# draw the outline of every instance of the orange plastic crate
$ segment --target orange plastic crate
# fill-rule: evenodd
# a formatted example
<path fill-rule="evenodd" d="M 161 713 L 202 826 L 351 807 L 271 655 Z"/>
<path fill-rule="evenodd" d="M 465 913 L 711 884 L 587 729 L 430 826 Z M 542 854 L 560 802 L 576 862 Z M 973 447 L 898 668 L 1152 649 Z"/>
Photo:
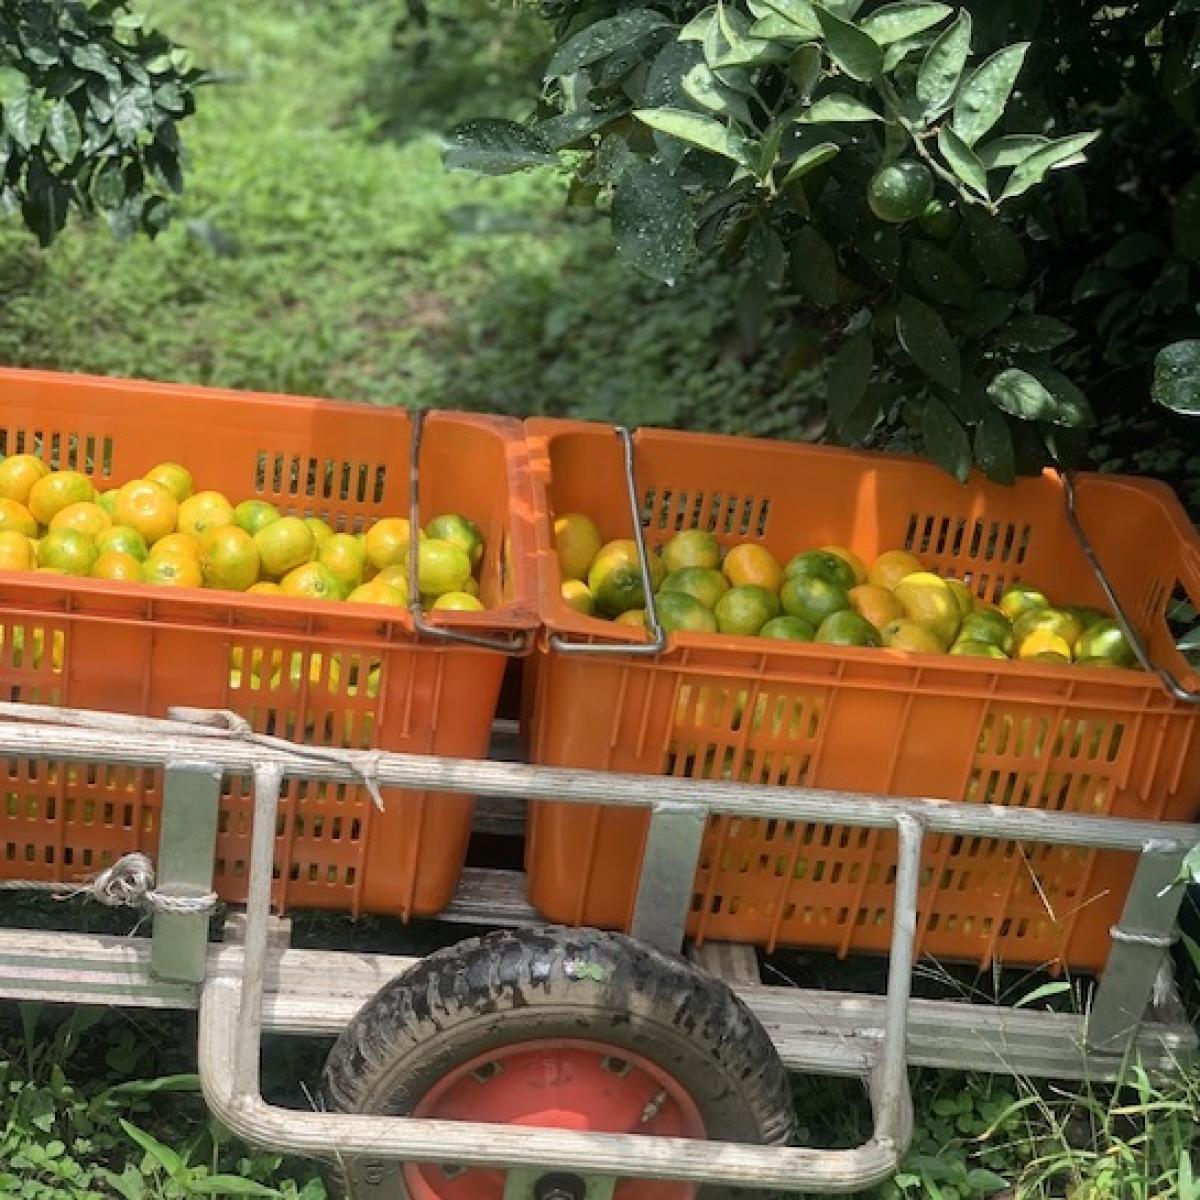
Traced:
<path fill-rule="evenodd" d="M 659 659 L 566 657 L 543 644 L 529 666 L 526 708 L 530 758 L 541 764 L 957 800 L 1164 820 L 1194 819 L 1200 807 L 1200 746 L 1196 711 L 1171 700 L 1154 675 L 682 633 Z M 847 544 L 867 559 L 888 548 L 907 547 L 936 571 L 968 579 L 977 596 L 992 599 L 1016 580 L 1035 581 L 1064 603 L 1102 603 L 1102 595 L 1065 521 L 1061 483 L 1051 475 L 1003 488 L 976 477 L 966 487 L 917 459 L 644 429 L 636 435 L 636 472 L 646 537 L 657 548 L 682 528 L 710 529 L 724 546 L 759 539 L 781 560 L 819 544 Z M 875 831 L 740 818 L 709 822 L 688 923 L 692 937 L 859 951 L 887 950 L 895 866 L 894 837 Z M 934 836 L 925 851 L 918 930 L 921 953 L 948 959 L 1101 967 L 1132 873 L 1131 855 Z M 1077 480 L 1080 512 L 1119 590 L 1147 636 L 1153 656 L 1196 687 L 1200 681 L 1176 651 L 1163 614 L 1173 594 L 1200 600 L 1200 542 L 1173 494 L 1159 484 L 1088 475 Z M 548 804 L 532 810 L 527 860 L 531 901 L 552 920 L 617 928 L 629 927 L 648 819 L 640 811 Z M 578 614 L 561 600 L 552 536 L 553 515 L 574 511 L 591 514 L 607 539 L 631 536 L 618 441 L 610 427 L 534 419 L 526 424 L 534 480 L 542 612 L 546 629 L 580 639 L 617 641 L 637 632 Z"/>
<path fill-rule="evenodd" d="M 201 590 L 161 588 L 6 571 L 0 574 L 0 686 L 5 699 L 162 716 L 171 705 L 235 710 L 260 731 L 323 745 L 483 757 L 507 658 L 499 653 L 414 638 L 408 611 Z M 136 477 L 163 459 L 184 463 L 202 487 L 272 501 L 288 512 L 322 517 L 351 533 L 386 515 L 408 515 L 410 420 L 404 411 L 307 399 L 34 372 L 0 371 L 0 451 L 40 453 L 53 467 L 86 470 L 101 489 Z M 450 901 L 461 869 L 472 817 L 471 798 L 392 790 L 384 793 L 386 812 L 379 813 L 361 787 L 295 781 L 285 791 L 279 823 L 275 900 L 280 905 L 411 915 L 433 913 Z M 434 614 L 449 626 L 483 633 L 535 629 L 534 560 L 523 436 L 519 423 L 501 418 L 435 413 L 425 421 L 421 470 L 422 519 L 443 511 L 462 512 L 478 523 L 487 541 L 480 582 L 487 612 Z M 161 793 L 159 771 L 9 759 L 0 806 L 0 877 L 73 881 L 134 849 L 155 853 Z M 221 808 L 216 868 L 217 889 L 229 901 L 244 900 L 252 803 L 248 780 L 228 781 Z"/>

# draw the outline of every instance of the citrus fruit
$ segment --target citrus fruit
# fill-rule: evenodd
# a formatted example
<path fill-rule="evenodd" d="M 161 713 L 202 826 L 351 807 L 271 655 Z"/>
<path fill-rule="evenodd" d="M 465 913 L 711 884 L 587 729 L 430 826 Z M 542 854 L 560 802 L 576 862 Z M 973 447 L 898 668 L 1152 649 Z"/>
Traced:
<path fill-rule="evenodd" d="M 198 537 L 209 530 L 234 524 L 234 515 L 232 505 L 222 493 L 210 490 L 193 494 L 181 502 L 178 509 L 177 530 Z"/>
<path fill-rule="evenodd" d="M 959 226 L 959 217 L 956 211 L 939 199 L 933 198 L 925 207 L 918 219 L 919 228 L 926 236 L 938 241 L 948 241 L 953 235 Z"/>
<path fill-rule="evenodd" d="M 107 514 L 115 520 L 117 496 L 119 492 L 119 488 L 110 488 L 98 494 L 96 502 Z"/>
<path fill-rule="evenodd" d="M 574 579 L 582 580 L 587 576 L 590 566 L 602 549 L 602 539 L 598 527 L 588 516 L 576 513 L 568 513 L 556 519 L 554 525 L 555 545 L 560 567 L 560 575 L 563 580 Z"/>
<path fill-rule="evenodd" d="M 173 494 L 159 484 L 144 480 L 136 480 L 128 483 L 119 489 L 115 501 L 113 516 L 114 524 L 132 527 L 142 535 L 147 544 L 151 546 L 168 534 L 175 530 L 179 506 Z"/>
<path fill-rule="evenodd" d="M 278 583 L 267 581 L 261 581 L 254 584 L 246 590 L 248 594 L 265 595 L 284 595 L 283 590 Z"/>
<path fill-rule="evenodd" d="M 1112 659 L 1099 656 L 1089 656 L 1075 659 L 1075 665 L 1081 667 L 1094 668 L 1119 669 L 1126 665 Z"/>
<path fill-rule="evenodd" d="M 1080 659 L 1103 659 L 1115 666 L 1132 667 L 1137 663 L 1136 657 L 1118 622 L 1111 618 L 1103 618 L 1084 631 L 1076 643 L 1075 651 Z"/>
<path fill-rule="evenodd" d="M 0 462 L 0 496 L 26 505 L 32 485 L 49 473 L 49 468 L 36 456 L 29 454 L 18 454 L 9 457 Z"/>
<path fill-rule="evenodd" d="M 905 617 L 904 608 L 891 591 L 876 584 L 862 584 L 850 589 L 847 593 L 851 608 L 880 630 L 890 622 Z"/>
<path fill-rule="evenodd" d="M 645 595 L 636 543 L 630 539 L 621 539 L 606 544 L 595 557 L 588 572 L 587 583 L 600 613 L 614 618 L 629 610 L 645 608 Z M 659 556 L 650 553 L 647 559 L 653 588 L 658 589 L 665 576 L 665 570 Z"/>
<path fill-rule="evenodd" d="M 954 596 L 959 608 L 960 616 L 964 618 L 974 610 L 974 597 L 968 586 L 961 580 L 950 578 L 945 581 Z"/>
<path fill-rule="evenodd" d="M 161 462 L 146 472 L 143 478 L 159 484 L 174 495 L 177 501 L 182 502 L 192 494 L 194 482 L 191 473 L 183 466 L 174 462 Z"/>
<path fill-rule="evenodd" d="M 279 579 L 301 565 L 310 562 L 315 546 L 314 534 L 302 518 L 288 516 L 267 524 L 253 536 L 260 555 L 262 574 Z"/>
<path fill-rule="evenodd" d="M 669 574 L 688 568 L 719 568 L 721 564 L 721 550 L 716 538 L 711 533 L 700 530 L 689 530 L 678 533 L 663 547 L 662 558 L 664 567 Z"/>
<path fill-rule="evenodd" d="M 116 552 L 128 554 L 140 561 L 144 560 L 148 552 L 145 540 L 137 530 L 128 526 L 112 525 L 96 534 L 94 540 L 98 550 L 101 554 Z"/>
<path fill-rule="evenodd" d="M 1071 659 L 1069 655 L 1057 651 L 1053 649 L 1046 649 L 1033 654 L 1027 657 L 1026 661 L 1032 661 L 1062 665 L 1071 663 Z"/>
<path fill-rule="evenodd" d="M 71 529 L 52 529 L 40 540 L 38 548 L 38 566 L 56 569 L 68 575 L 84 577 L 89 575 L 99 555 L 93 540 L 79 531 Z"/>
<path fill-rule="evenodd" d="M 15 532 L 27 537 L 33 537 L 37 535 L 39 527 L 38 522 L 26 506 L 15 500 L 0 497 L 0 532 Z"/>
<path fill-rule="evenodd" d="M 96 578 L 119 581 L 134 582 L 142 582 L 142 562 L 130 554 L 120 551 L 108 551 L 100 554 L 92 568 L 91 575 Z"/>
<path fill-rule="evenodd" d="M 854 575 L 854 585 L 859 585 L 867 583 L 867 566 L 860 556 L 848 548 L 840 545 L 829 545 L 819 548 L 822 552 L 834 555 L 843 560 L 848 564 Z"/>
<path fill-rule="evenodd" d="M 910 652 L 940 654 L 945 652 L 946 645 L 937 635 L 924 624 L 907 617 L 892 621 L 881 630 L 882 643 L 889 648 Z"/>
<path fill-rule="evenodd" d="M 418 542 L 418 581 L 421 594 L 436 597 L 449 592 L 461 591 L 471 576 L 471 565 L 467 550 L 456 544 L 442 539 L 428 538 Z"/>
<path fill-rule="evenodd" d="M 148 556 L 167 554 L 172 555 L 177 554 L 190 557 L 199 563 L 200 553 L 199 540 L 192 535 L 185 533 L 171 533 L 159 539 L 150 549 Z"/>
<path fill-rule="evenodd" d="M 281 590 L 288 596 L 322 600 L 339 600 L 343 598 L 342 584 L 338 578 L 330 569 L 319 562 L 307 562 L 288 572 L 280 581 Z"/>
<path fill-rule="evenodd" d="M 203 577 L 199 563 L 196 558 L 186 553 L 172 552 L 161 552 L 150 556 L 142 565 L 142 578 L 145 583 L 161 586 L 198 588 L 203 586 Z"/>
<path fill-rule="evenodd" d="M 48 526 L 59 511 L 73 503 L 94 501 L 96 497 L 95 489 L 86 476 L 76 471 L 64 470 L 49 473 L 36 480 L 28 491 L 27 508 L 40 524 Z"/>
<path fill-rule="evenodd" d="M 1074 614 L 1080 621 L 1085 631 L 1091 628 L 1100 622 L 1112 619 L 1107 612 L 1091 606 L 1063 606 L 1063 610 Z"/>
<path fill-rule="evenodd" d="M 904 607 L 907 617 L 925 626 L 946 646 L 953 641 L 961 623 L 961 615 L 958 603 L 945 580 L 929 572 L 917 572 L 903 578 L 895 587 L 894 594 Z"/>
<path fill-rule="evenodd" d="M 1060 636 L 1072 650 L 1084 631 L 1081 621 L 1073 614 L 1060 610 L 1046 608 L 1029 610 L 1018 617 L 1013 623 L 1013 635 L 1019 656 L 1023 644 L 1030 635 L 1036 632 L 1048 632 Z"/>
<path fill-rule="evenodd" d="M 407 597 L 385 581 L 378 579 L 363 584 L 354 589 L 347 598 L 348 602 L 390 606 L 403 608 L 407 606 Z"/>
<path fill-rule="evenodd" d="M 1016 657 L 1022 660 L 1044 660 L 1040 657 L 1047 653 L 1062 657 L 1063 661 L 1069 662 L 1071 658 L 1071 645 L 1064 637 L 1048 629 L 1038 629 L 1028 634 L 1017 646 Z"/>
<path fill-rule="evenodd" d="M 401 518 L 383 518 L 377 522 L 366 532 L 364 546 L 366 556 L 371 565 L 380 570 L 388 566 L 403 564 L 410 539 L 410 528 L 408 520 Z"/>
<path fill-rule="evenodd" d="M 824 620 L 834 613 L 851 608 L 848 594 L 845 588 L 824 578 L 813 575 L 799 575 L 785 581 L 780 592 L 780 602 L 786 615 L 798 617 L 808 622 L 818 629 Z"/>
<path fill-rule="evenodd" d="M 561 594 L 564 601 L 575 610 L 586 615 L 593 615 L 595 608 L 594 598 L 587 586 L 582 580 L 574 579 L 562 580 L 561 587 Z"/>
<path fill-rule="evenodd" d="M 335 531 L 324 519 L 312 516 L 304 518 L 305 523 L 309 528 L 313 535 L 315 546 L 314 553 L 318 552 L 320 547 L 333 536 Z"/>
<path fill-rule="evenodd" d="M 1034 609 L 1050 607 L 1049 601 L 1043 593 L 1024 584 L 1012 586 L 1003 593 L 998 602 L 999 609 L 1010 621 L 1014 621 L 1024 613 Z"/>
<path fill-rule="evenodd" d="M 30 537 L 15 530 L 0 531 L 0 570 L 30 570 L 36 565 L 36 551 Z"/>
<path fill-rule="evenodd" d="M 716 633 L 718 627 L 713 612 L 698 600 L 684 591 L 663 592 L 657 597 L 656 610 L 661 627 L 666 633 L 685 632 Z"/>
<path fill-rule="evenodd" d="M 103 531 L 113 526 L 112 517 L 95 502 L 79 502 L 62 509 L 56 514 L 51 522 L 51 528 L 72 528 L 94 539 Z"/>
<path fill-rule="evenodd" d="M 777 640 L 804 642 L 813 642 L 816 636 L 816 630 L 807 622 L 797 617 L 785 615 L 771 619 L 759 630 L 759 637 Z"/>
<path fill-rule="evenodd" d="M 934 183 L 932 174 L 922 163 L 909 159 L 887 164 L 877 171 L 868 184 L 867 197 L 869 207 L 880 220 L 890 223 L 902 223 L 919 217 L 923 214 L 933 197 Z"/>
<path fill-rule="evenodd" d="M 615 624 L 636 627 L 645 631 L 646 610 L 642 608 L 628 610 L 615 618 L 613 622 Z"/>
<path fill-rule="evenodd" d="M 484 606 L 479 599 L 461 591 L 446 592 L 437 598 L 432 605 L 432 610 L 467 611 L 484 611 Z"/>
<path fill-rule="evenodd" d="M 233 510 L 233 522 L 248 533 L 254 536 L 261 528 L 281 518 L 281 514 L 276 506 L 268 502 L 255 499 L 240 501 Z"/>
<path fill-rule="evenodd" d="M 977 640 L 960 638 L 950 649 L 949 653 L 954 656 L 982 657 L 1005 660 L 1007 656 L 1001 648 L 993 644 Z"/>
<path fill-rule="evenodd" d="M 404 565 L 395 565 L 385 568 L 376 575 L 375 580 L 388 586 L 400 594 L 405 604 L 408 604 L 409 597 L 408 566 Z"/>
<path fill-rule="evenodd" d="M 199 537 L 199 561 L 205 586 L 214 589 L 236 591 L 245 591 L 258 580 L 260 565 L 259 551 L 252 536 L 239 526 L 233 524 L 207 531 Z"/>
<path fill-rule="evenodd" d="M 853 567 L 843 558 L 828 551 L 810 550 L 797 555 L 790 560 L 784 570 L 785 579 L 790 579 L 802 576 L 811 576 L 822 579 L 834 584 L 847 591 L 857 585 L 858 580 Z"/>
<path fill-rule="evenodd" d="M 713 567 L 692 566 L 673 570 L 662 582 L 660 593 L 674 592 L 687 594 L 711 610 L 730 586 L 724 575 Z"/>
<path fill-rule="evenodd" d="M 847 609 L 832 614 L 825 619 L 817 630 L 816 642 L 836 645 L 878 647 L 882 642 L 879 630 L 851 609 Z"/>
<path fill-rule="evenodd" d="M 995 646 L 1006 656 L 1012 653 L 1014 645 L 1012 626 L 1008 619 L 999 612 L 975 610 L 964 617 L 958 635 L 958 641 L 979 642 Z"/>
<path fill-rule="evenodd" d="M 905 576 L 923 571 L 924 567 L 914 556 L 905 551 L 897 550 L 888 550 L 879 555 L 871 565 L 868 571 L 868 583 L 892 590 Z"/>
<path fill-rule="evenodd" d="M 362 582 L 366 561 L 364 550 L 358 540 L 352 535 L 342 533 L 332 535 L 322 544 L 318 545 L 317 560 L 331 571 L 340 581 L 345 596 Z"/>
<path fill-rule="evenodd" d="M 724 573 L 734 587 L 756 586 L 775 593 L 783 582 L 783 571 L 770 551 L 756 543 L 743 543 L 731 549 L 725 558 L 722 569 Z"/>
<path fill-rule="evenodd" d="M 758 585 L 750 584 L 736 586 L 723 594 L 715 606 L 714 613 L 719 631 L 726 634 L 749 636 L 757 635 L 766 623 L 780 615 L 780 603 L 774 592 Z"/>
<path fill-rule="evenodd" d="M 472 569 L 477 567 L 483 556 L 485 546 L 483 537 L 478 527 L 474 522 L 459 514 L 450 513 L 436 516 L 426 524 L 425 533 L 429 538 L 447 541 L 459 546 L 468 554 Z"/>

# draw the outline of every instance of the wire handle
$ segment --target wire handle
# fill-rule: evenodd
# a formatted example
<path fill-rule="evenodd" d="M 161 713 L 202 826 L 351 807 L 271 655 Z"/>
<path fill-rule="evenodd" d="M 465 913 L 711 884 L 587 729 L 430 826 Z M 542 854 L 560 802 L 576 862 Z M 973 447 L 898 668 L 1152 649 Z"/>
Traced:
<path fill-rule="evenodd" d="M 1200 705 L 1200 692 L 1191 691 L 1184 687 L 1170 670 L 1154 663 L 1142 638 L 1135 629 L 1080 520 L 1077 507 L 1077 496 L 1073 474 L 1060 464 L 1058 469 L 1063 485 L 1067 519 L 1094 574 L 1111 606 L 1117 621 L 1137 660 L 1144 670 L 1158 675 L 1166 690 L 1176 699 L 1185 704 Z"/>
<path fill-rule="evenodd" d="M 425 619 L 419 587 L 418 552 L 414 553 L 413 548 L 418 546 L 420 526 L 420 456 L 426 410 L 418 408 L 411 413 L 412 429 L 410 447 L 409 480 L 409 543 L 408 566 L 409 608 L 415 632 L 428 637 L 511 654 L 520 654 L 527 648 L 528 636 L 523 630 L 510 636 L 475 634 L 428 623 Z"/>
<path fill-rule="evenodd" d="M 614 431 L 622 443 L 624 475 L 645 600 L 647 622 L 652 641 L 646 643 L 608 643 L 572 642 L 557 634 L 551 635 L 548 642 L 553 649 L 563 654 L 598 656 L 632 655 L 649 657 L 660 655 L 667 646 L 667 636 L 659 621 L 635 478 L 635 455 L 632 434 L 627 426 L 614 426 Z"/>

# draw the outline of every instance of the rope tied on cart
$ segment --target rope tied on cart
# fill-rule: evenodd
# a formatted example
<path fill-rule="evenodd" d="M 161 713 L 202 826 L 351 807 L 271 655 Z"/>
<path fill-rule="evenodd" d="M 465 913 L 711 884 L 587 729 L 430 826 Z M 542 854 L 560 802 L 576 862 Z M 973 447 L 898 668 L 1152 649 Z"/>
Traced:
<path fill-rule="evenodd" d="M 216 909 L 219 896 L 214 892 L 193 896 L 169 895 L 155 890 L 156 877 L 153 864 L 146 855 L 135 852 L 123 856 L 92 878 L 76 885 L 52 881 L 0 880 L 0 890 L 46 892 L 61 900 L 88 898 L 110 908 L 143 908 L 151 911 L 198 916 L 210 916 Z"/>

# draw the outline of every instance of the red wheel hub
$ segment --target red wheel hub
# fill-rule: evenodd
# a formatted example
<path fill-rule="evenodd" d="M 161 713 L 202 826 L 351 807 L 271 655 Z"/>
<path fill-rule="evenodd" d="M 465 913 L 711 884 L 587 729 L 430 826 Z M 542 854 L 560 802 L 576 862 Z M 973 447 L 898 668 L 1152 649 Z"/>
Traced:
<path fill-rule="evenodd" d="M 707 1136 L 701 1115 L 690 1095 L 672 1076 L 650 1061 L 623 1048 L 585 1040 L 540 1040 L 501 1046 L 460 1065 L 434 1085 L 414 1109 L 413 1116 L 583 1131 L 639 1134 L 702 1139 Z M 459 1169 L 430 1164 L 408 1164 L 403 1168 L 405 1185 L 413 1200 L 503 1200 L 504 1172 L 498 1169 Z M 695 1200 L 696 1186 L 684 1183 L 628 1180 L 617 1183 L 614 1200 Z"/>

